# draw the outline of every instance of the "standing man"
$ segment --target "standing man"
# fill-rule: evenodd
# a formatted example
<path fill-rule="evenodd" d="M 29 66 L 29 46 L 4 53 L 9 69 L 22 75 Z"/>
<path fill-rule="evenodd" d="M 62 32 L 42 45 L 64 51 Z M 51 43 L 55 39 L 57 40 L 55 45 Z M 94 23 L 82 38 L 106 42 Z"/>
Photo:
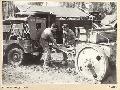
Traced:
<path fill-rule="evenodd" d="M 42 47 L 44 51 L 45 57 L 44 61 L 44 65 L 42 66 L 47 67 L 48 67 L 49 60 L 51 59 L 51 54 L 49 44 L 50 41 L 53 43 L 56 49 L 60 49 L 59 48 L 53 36 L 52 32 L 54 32 L 57 28 L 55 24 L 52 24 L 50 28 L 46 28 L 42 33 L 40 37 L 40 44 Z"/>
<path fill-rule="evenodd" d="M 75 37 L 76 39 L 75 34 L 70 28 L 69 30 L 69 25 L 67 24 L 63 24 L 62 29 L 63 27 L 63 45 L 67 46 L 70 45 L 75 46 Z"/>

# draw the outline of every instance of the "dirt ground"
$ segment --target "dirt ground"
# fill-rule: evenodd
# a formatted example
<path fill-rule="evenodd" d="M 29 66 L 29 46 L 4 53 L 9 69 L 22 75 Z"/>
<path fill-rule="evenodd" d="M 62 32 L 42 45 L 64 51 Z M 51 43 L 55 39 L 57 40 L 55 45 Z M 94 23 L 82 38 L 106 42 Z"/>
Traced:
<path fill-rule="evenodd" d="M 96 84 L 99 82 L 95 82 L 92 80 L 90 80 L 81 75 L 76 73 L 75 70 L 74 65 L 74 61 L 68 61 L 68 65 L 66 66 L 61 64 L 61 62 L 53 61 L 48 69 L 44 69 L 42 66 L 42 62 L 38 62 L 37 64 L 33 63 L 35 64 L 30 64 L 22 65 L 18 67 L 11 66 L 6 64 L 3 65 L 2 76 L 2 81 L 3 85 L 7 85 L 22 84 L 41 84 L 52 83 L 63 84 L 67 83 L 78 84 L 89 84 L 93 83 Z M 115 68 L 111 68 L 111 70 L 110 75 L 101 83 L 104 84 L 115 84 L 116 82 L 116 70 Z"/>

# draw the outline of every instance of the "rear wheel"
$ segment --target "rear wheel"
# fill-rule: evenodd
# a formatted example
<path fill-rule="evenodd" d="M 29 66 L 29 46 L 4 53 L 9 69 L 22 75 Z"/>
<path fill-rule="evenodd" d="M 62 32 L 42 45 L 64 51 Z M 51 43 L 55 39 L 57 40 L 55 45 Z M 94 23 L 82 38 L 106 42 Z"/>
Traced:
<path fill-rule="evenodd" d="M 23 55 L 24 53 L 22 49 L 18 48 L 13 48 L 9 50 L 7 54 L 8 64 L 18 66 L 22 63 L 23 59 Z"/>
<path fill-rule="evenodd" d="M 75 63 L 76 63 L 76 67 L 79 74 L 80 73 L 85 77 L 91 79 L 98 80 L 96 81 L 101 81 L 105 76 L 107 72 L 108 66 L 108 59 L 106 55 L 103 51 L 103 50 L 96 48 L 89 47 L 85 47 L 85 48 L 81 50 L 78 54 L 76 59 L 77 59 Z"/>

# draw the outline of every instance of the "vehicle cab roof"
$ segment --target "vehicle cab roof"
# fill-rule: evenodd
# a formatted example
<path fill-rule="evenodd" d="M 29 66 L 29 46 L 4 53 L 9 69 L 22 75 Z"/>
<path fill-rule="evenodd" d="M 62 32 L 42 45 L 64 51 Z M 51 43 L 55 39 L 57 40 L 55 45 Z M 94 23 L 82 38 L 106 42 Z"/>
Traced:
<path fill-rule="evenodd" d="M 27 21 L 27 17 L 22 18 L 10 17 L 10 18 L 3 20 L 3 25 L 18 24 L 23 23 L 25 23 Z"/>
<path fill-rule="evenodd" d="M 42 15 L 47 15 L 52 14 L 50 12 L 46 12 L 38 11 L 32 11 L 28 12 L 29 11 L 25 12 L 19 12 L 14 15 L 25 15 L 29 16 L 30 15 L 35 16 L 40 15 L 44 14 Z"/>

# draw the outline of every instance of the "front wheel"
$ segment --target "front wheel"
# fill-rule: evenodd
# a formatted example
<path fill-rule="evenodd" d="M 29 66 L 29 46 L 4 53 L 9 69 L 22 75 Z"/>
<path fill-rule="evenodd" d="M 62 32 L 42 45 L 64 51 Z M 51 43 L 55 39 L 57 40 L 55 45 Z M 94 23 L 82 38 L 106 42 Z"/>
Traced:
<path fill-rule="evenodd" d="M 23 59 L 23 55 L 24 53 L 22 49 L 18 48 L 13 48 L 9 50 L 7 54 L 8 64 L 18 66 L 22 63 Z"/>

